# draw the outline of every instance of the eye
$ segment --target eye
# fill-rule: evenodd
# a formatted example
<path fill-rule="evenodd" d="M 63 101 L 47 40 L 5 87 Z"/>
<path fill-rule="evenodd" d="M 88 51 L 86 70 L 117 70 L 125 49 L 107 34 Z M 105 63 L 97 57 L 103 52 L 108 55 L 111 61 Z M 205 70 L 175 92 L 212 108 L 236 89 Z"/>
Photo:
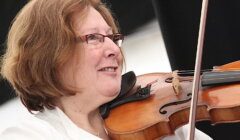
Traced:
<path fill-rule="evenodd" d="M 87 37 L 88 42 L 91 41 L 97 41 L 99 38 L 97 34 L 89 34 Z"/>

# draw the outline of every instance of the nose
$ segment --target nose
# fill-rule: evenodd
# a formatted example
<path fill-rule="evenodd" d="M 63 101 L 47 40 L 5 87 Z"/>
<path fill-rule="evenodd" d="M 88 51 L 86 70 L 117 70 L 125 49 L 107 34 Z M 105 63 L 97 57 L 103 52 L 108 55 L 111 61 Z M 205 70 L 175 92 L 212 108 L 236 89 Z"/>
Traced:
<path fill-rule="evenodd" d="M 122 55 L 121 52 L 120 47 L 111 40 L 110 38 L 106 37 L 104 43 L 105 47 L 103 48 L 106 48 L 105 55 L 107 57 L 116 57 L 120 55 Z"/>

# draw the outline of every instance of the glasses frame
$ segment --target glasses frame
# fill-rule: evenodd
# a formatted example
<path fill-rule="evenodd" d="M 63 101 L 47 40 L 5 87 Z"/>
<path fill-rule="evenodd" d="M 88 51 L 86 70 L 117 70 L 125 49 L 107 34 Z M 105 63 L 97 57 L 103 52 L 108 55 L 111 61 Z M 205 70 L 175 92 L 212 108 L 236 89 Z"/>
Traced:
<path fill-rule="evenodd" d="M 124 36 L 120 33 L 116 33 L 108 35 L 104 35 L 99 33 L 91 33 L 93 34 L 89 34 L 77 37 L 77 41 L 80 41 L 87 42 L 87 44 L 90 44 L 89 41 L 90 40 L 89 37 L 94 35 L 99 37 L 98 41 L 102 43 L 105 41 L 105 37 L 107 37 L 113 41 L 117 46 L 121 47 L 121 45 L 124 39 Z"/>

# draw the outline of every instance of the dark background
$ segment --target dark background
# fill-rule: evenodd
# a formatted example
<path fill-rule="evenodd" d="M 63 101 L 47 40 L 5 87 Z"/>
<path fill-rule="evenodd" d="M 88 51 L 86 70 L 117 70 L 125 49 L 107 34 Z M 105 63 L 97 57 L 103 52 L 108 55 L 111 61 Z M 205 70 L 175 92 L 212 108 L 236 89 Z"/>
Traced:
<path fill-rule="evenodd" d="M 19 10 L 27 1 L 25 0 L 1 0 L 0 3 L 0 55 L 2 55 L 4 53 L 5 43 L 6 38 L 9 27 L 11 22 Z M 15 97 L 15 94 L 13 90 L 5 80 L 2 80 L 0 77 L 0 105 L 11 99 L 11 98 Z"/>
<path fill-rule="evenodd" d="M 133 32 L 139 27 L 152 19 L 157 18 L 163 35 L 172 70 L 176 70 L 193 69 L 194 67 L 197 42 L 201 5 L 201 0 L 105 0 L 111 7 L 111 8 L 119 22 L 120 27 L 123 34 L 127 35 Z M 240 56 L 240 40 L 239 36 L 240 30 L 240 0 L 210 0 L 209 4 L 204 47 L 202 65 L 202 69 L 212 68 L 213 66 L 225 64 L 234 61 L 239 60 Z M 1 46 L 0 53 L 2 54 L 9 26 L 12 20 L 21 7 L 28 1 L 26 0 L 0 0 L 0 42 Z M 240 127 L 239 123 L 229 124 L 222 124 L 214 126 L 211 126 L 209 122 L 200 122 L 195 125 L 203 131 L 208 134 L 216 140 L 229 139 L 237 139 L 240 135 L 238 131 Z M 10 99 L 15 97 L 15 93 L 5 80 L 0 80 L 0 104 L 2 104 Z"/>

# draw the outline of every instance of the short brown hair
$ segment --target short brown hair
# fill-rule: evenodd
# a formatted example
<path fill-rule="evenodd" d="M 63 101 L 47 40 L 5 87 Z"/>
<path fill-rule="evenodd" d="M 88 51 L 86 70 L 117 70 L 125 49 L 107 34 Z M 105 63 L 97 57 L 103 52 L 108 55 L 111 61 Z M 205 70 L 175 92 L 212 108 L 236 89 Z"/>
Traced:
<path fill-rule="evenodd" d="M 4 57 L 3 55 L 1 72 L 2 76 L 8 80 L 14 88 L 19 96 L 22 102 L 30 112 L 33 111 L 42 111 L 46 107 L 50 109 L 55 108 L 54 100 L 59 97 L 65 95 L 73 95 L 74 91 L 65 86 L 60 80 L 59 75 L 58 68 L 67 62 L 74 50 L 75 40 L 75 34 L 72 25 L 71 16 L 74 12 L 79 11 L 84 15 L 88 6 L 92 6 L 100 13 L 115 33 L 119 32 L 115 21 L 110 11 L 106 6 L 106 5 L 97 0 L 32 0 L 25 5 L 15 18 L 8 34 L 7 47 Z M 81 17 L 84 21 L 84 16 Z"/>

